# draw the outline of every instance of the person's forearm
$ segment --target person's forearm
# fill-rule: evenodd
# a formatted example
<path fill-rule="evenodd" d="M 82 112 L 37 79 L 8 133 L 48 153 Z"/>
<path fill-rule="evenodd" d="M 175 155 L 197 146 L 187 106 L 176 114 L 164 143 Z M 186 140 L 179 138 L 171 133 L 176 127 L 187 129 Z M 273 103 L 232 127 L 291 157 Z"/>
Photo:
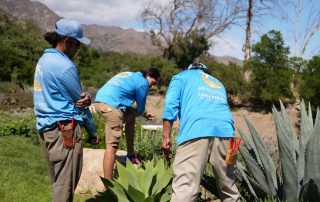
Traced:
<path fill-rule="evenodd" d="M 173 121 L 167 120 L 163 120 L 163 139 L 170 139 L 171 137 L 171 133 L 172 129 Z"/>

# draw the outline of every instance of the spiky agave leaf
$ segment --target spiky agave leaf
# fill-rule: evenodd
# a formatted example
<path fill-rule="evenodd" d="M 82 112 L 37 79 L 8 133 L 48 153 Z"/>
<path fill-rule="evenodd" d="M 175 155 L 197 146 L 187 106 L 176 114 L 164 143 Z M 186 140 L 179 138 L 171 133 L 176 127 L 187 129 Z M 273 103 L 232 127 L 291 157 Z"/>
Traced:
<path fill-rule="evenodd" d="M 117 199 L 117 201 L 122 202 L 129 202 L 129 201 L 123 187 L 117 182 L 115 181 L 111 181 L 107 179 L 100 177 L 105 187 L 109 187 L 108 188 Z"/>
<path fill-rule="evenodd" d="M 259 164 L 258 158 L 259 159 L 260 159 L 259 155 L 251 139 L 251 136 L 246 135 L 242 130 L 238 129 L 240 135 L 243 139 L 243 143 L 239 151 L 245 162 L 249 172 L 260 186 L 263 191 L 267 194 L 271 194 L 271 192 L 266 178 L 265 171 L 262 164 Z"/>
<path fill-rule="evenodd" d="M 247 185 L 250 191 L 249 193 L 252 194 L 255 199 L 258 199 L 257 195 L 255 191 L 255 190 L 251 184 L 251 182 L 248 177 L 246 173 L 245 172 L 246 169 L 245 168 L 240 162 L 237 162 L 237 164 L 236 168 L 237 168 L 236 172 L 239 171 L 240 173 L 240 175 L 243 179 L 240 181 L 244 181 Z"/>
<path fill-rule="evenodd" d="M 261 168 L 263 167 L 262 164 L 261 160 L 258 154 L 257 149 L 253 141 L 251 136 L 246 134 L 246 133 L 239 128 L 237 128 L 238 131 L 243 140 L 243 143 L 241 147 L 245 146 L 248 151 L 250 151 L 250 155 L 251 153 L 253 156 L 253 157 L 257 163 Z"/>
<path fill-rule="evenodd" d="M 263 168 L 264 168 L 265 172 L 264 172 L 266 177 L 270 192 L 271 197 L 272 196 L 276 196 L 278 187 L 277 183 L 277 179 L 276 170 L 273 162 L 268 152 L 267 152 L 265 144 L 261 136 L 256 130 L 248 119 L 245 117 L 246 122 L 248 127 L 250 131 L 251 136 L 257 149 L 258 154 L 261 160 Z"/>
<path fill-rule="evenodd" d="M 304 199 L 317 199 L 314 201 L 320 201 L 320 167 L 320 133 L 319 108 L 317 111 L 315 126 L 313 135 L 310 138 L 307 144 L 305 153 L 306 158 L 305 165 L 305 174 L 302 187 L 302 191 L 301 198 Z M 308 191 L 308 189 L 312 189 L 314 191 Z"/>
<path fill-rule="evenodd" d="M 301 106 L 301 127 L 300 125 L 301 132 L 300 137 L 302 141 L 303 147 L 305 148 L 309 139 L 313 133 L 314 132 L 313 125 L 313 121 L 312 117 L 311 108 L 309 104 L 309 112 L 307 115 L 307 111 L 305 107 L 304 101 L 302 99 Z"/>
<path fill-rule="evenodd" d="M 298 185 L 298 177 L 296 165 L 296 144 L 294 139 L 296 139 L 296 135 L 291 128 L 291 124 L 287 116 L 285 109 L 281 102 L 281 112 L 280 114 L 274 106 L 272 109 L 277 132 L 279 152 L 280 157 L 281 171 L 283 183 L 283 196 L 282 200 L 290 202 L 294 202 L 297 201 Z"/>

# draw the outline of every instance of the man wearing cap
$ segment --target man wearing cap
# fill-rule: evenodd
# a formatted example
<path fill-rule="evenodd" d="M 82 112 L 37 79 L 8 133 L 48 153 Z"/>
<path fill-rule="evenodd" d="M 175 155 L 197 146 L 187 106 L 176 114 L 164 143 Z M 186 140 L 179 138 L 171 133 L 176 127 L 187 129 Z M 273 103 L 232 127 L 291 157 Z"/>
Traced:
<path fill-rule="evenodd" d="M 89 94 L 83 91 L 81 85 L 77 68 L 71 59 L 76 53 L 81 43 L 87 45 L 91 42 L 83 34 L 83 29 L 78 21 L 67 19 L 61 19 L 56 24 L 54 32 L 49 32 L 44 35 L 45 39 L 51 44 L 52 48 L 46 49 L 37 64 L 34 77 L 34 109 L 36 116 L 36 126 L 39 133 L 39 140 L 43 149 L 49 172 L 52 181 L 53 201 L 58 202 L 73 201 L 74 191 L 80 178 L 82 167 L 82 160 L 83 156 L 82 145 L 81 125 L 84 123 L 83 116 L 92 117 L 88 108 L 91 102 Z M 97 141 L 99 137 L 94 137 Z M 87 121 L 89 124 L 93 121 Z"/>
<path fill-rule="evenodd" d="M 199 63 L 189 65 L 188 69 L 174 76 L 171 81 L 167 91 L 163 112 L 163 135 L 162 148 L 166 156 L 170 155 L 171 143 L 171 133 L 173 122 L 179 117 L 180 123 L 180 127 L 177 139 L 177 149 L 173 167 L 174 173 L 172 187 L 173 187 L 172 202 L 178 202 L 195 201 L 199 190 L 200 180 L 206 164 L 209 162 L 213 167 L 214 174 L 218 182 L 219 194 L 220 199 L 224 202 L 239 201 L 240 194 L 235 184 L 234 168 L 234 164 L 227 167 L 225 159 L 229 144 L 229 138 L 234 136 L 234 127 L 233 118 L 228 106 L 226 91 L 222 83 L 218 80 L 208 74 L 207 66 Z"/>

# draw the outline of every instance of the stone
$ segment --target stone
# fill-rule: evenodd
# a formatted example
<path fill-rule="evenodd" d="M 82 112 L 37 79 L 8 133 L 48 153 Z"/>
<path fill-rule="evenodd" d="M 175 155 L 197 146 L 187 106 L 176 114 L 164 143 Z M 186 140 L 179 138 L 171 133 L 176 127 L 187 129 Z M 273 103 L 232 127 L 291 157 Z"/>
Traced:
<path fill-rule="evenodd" d="M 105 150 L 103 149 L 94 149 L 84 148 L 83 151 L 83 167 L 81 176 L 75 192 L 79 194 L 95 194 L 99 191 L 103 191 L 104 190 L 104 186 L 99 176 L 103 177 L 103 159 Z M 122 150 L 118 150 L 116 154 L 116 159 L 123 162 L 126 158 L 127 152 Z"/>

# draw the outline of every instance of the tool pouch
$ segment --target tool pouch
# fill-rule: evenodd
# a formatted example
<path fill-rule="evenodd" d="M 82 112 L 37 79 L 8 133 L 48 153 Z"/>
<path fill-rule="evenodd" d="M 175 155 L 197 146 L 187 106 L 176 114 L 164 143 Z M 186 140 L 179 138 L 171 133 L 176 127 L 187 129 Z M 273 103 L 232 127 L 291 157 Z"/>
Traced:
<path fill-rule="evenodd" d="M 69 121 L 63 121 L 57 122 L 58 124 L 58 129 L 59 129 L 61 133 L 61 137 L 64 147 L 64 148 L 69 149 L 73 149 L 75 144 L 74 131 L 74 119 L 73 116 L 71 122 Z"/>
<path fill-rule="evenodd" d="M 233 138 L 229 138 L 229 148 L 227 152 L 225 161 L 227 166 L 231 166 L 233 165 L 235 160 L 237 156 L 237 153 L 239 149 L 242 139 L 243 138 L 237 137 Z"/>

